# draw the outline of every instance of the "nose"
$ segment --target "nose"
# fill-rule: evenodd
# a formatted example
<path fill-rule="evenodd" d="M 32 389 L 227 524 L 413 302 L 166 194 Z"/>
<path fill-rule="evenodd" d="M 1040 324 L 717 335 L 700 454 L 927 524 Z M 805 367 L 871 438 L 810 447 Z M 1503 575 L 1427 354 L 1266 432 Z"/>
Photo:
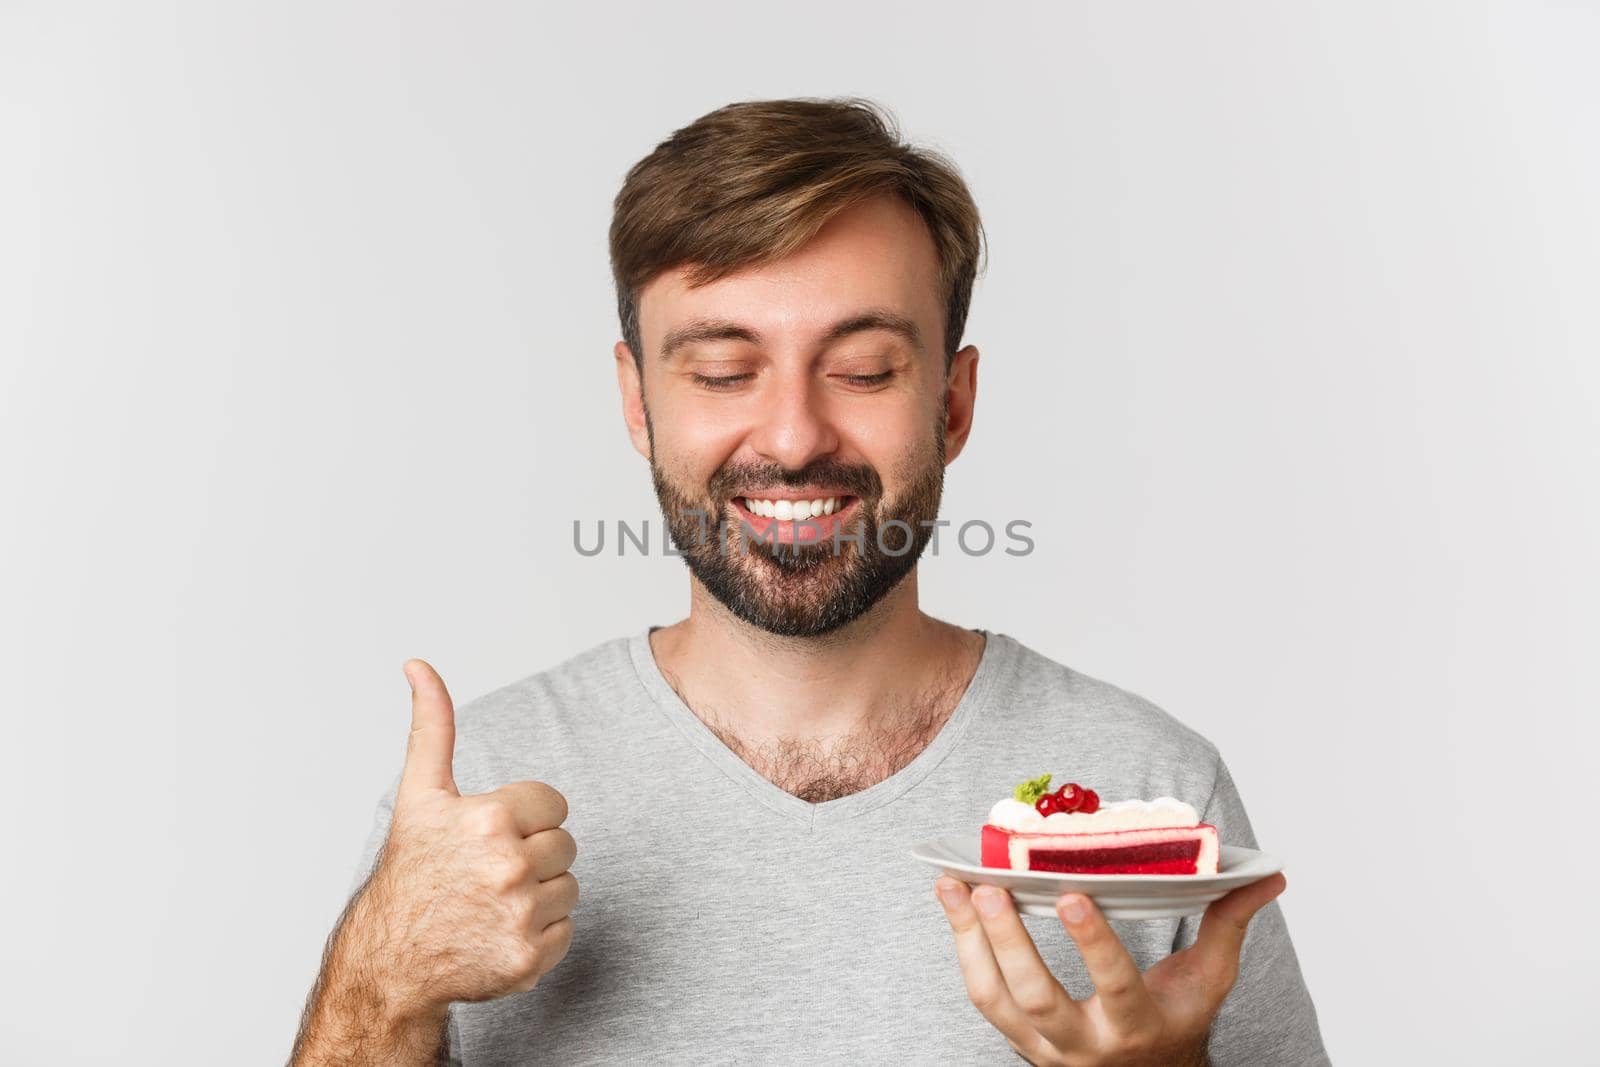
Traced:
<path fill-rule="evenodd" d="M 791 470 L 801 469 L 818 458 L 835 452 L 839 445 L 838 435 L 828 416 L 825 398 L 818 395 L 809 376 L 797 375 L 773 383 L 758 411 L 759 422 L 750 436 L 750 445 L 760 455 Z"/>

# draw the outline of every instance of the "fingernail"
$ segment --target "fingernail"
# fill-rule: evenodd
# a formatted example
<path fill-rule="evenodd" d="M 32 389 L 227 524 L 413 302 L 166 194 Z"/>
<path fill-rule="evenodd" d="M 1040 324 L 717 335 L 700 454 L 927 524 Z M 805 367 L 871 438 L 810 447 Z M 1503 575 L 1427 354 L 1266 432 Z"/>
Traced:
<path fill-rule="evenodd" d="M 1085 902 L 1082 896 L 1074 894 L 1069 894 L 1062 897 L 1059 903 L 1059 910 L 1065 920 L 1070 923 L 1077 923 L 1082 921 L 1086 916 Z"/>
<path fill-rule="evenodd" d="M 956 884 L 945 880 L 941 880 L 936 883 L 936 891 L 941 900 L 946 907 L 954 907 L 959 903 L 960 893 Z"/>
<path fill-rule="evenodd" d="M 987 917 L 993 917 L 999 915 L 1003 907 L 1003 891 L 991 888 L 987 888 L 973 892 L 974 903 L 981 914 Z"/>
<path fill-rule="evenodd" d="M 410 672 L 408 668 L 409 660 L 402 664 L 402 671 L 406 678 L 409 687 L 414 691 L 415 686 Z"/>

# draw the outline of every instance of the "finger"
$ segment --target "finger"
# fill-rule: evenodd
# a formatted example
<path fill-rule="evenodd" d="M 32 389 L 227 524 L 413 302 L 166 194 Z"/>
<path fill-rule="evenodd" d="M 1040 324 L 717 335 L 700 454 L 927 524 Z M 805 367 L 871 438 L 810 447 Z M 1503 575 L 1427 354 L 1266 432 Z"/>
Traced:
<path fill-rule="evenodd" d="M 402 667 L 412 688 L 412 721 L 400 786 L 402 793 L 428 789 L 441 789 L 459 796 L 453 779 L 452 762 L 455 737 L 454 711 L 451 699 L 441 678 L 426 661 L 411 658 Z"/>
<path fill-rule="evenodd" d="M 576 843 L 571 833 L 559 827 L 541 831 L 525 839 L 524 845 L 531 862 L 533 877 L 542 882 L 553 879 L 568 871 L 577 853 Z"/>
<path fill-rule="evenodd" d="M 1206 909 L 1192 949 L 1210 966 L 1219 968 L 1229 974 L 1236 973 L 1239 956 L 1250 919 L 1286 889 L 1286 878 L 1279 873 L 1232 891 L 1215 901 Z"/>
<path fill-rule="evenodd" d="M 573 925 L 570 917 L 559 920 L 544 928 L 540 935 L 540 977 L 552 970 L 567 954 L 570 948 L 573 934 Z"/>
<path fill-rule="evenodd" d="M 1077 946 L 1094 985 L 1101 1010 L 1118 1033 L 1132 1033 L 1150 1025 L 1159 1015 L 1135 961 L 1095 904 L 1084 894 L 1068 893 L 1058 901 L 1056 909 L 1069 935 Z"/>
<path fill-rule="evenodd" d="M 971 895 L 998 966 L 1015 1003 L 1030 1023 L 1052 1043 L 1064 1050 L 1076 1047 L 1082 1040 L 1087 1024 L 1082 1005 L 1075 1002 L 1045 965 L 1015 906 L 1009 892 L 999 886 L 976 886 Z"/>
<path fill-rule="evenodd" d="M 506 805 L 515 819 L 518 831 L 522 836 L 527 837 L 558 826 L 565 820 L 568 811 L 566 799 L 559 791 L 542 782 L 526 780 L 506 783 L 487 795 L 498 799 Z"/>
<path fill-rule="evenodd" d="M 968 885 L 956 879 L 942 877 L 936 880 L 935 887 L 953 932 L 958 959 L 970 1000 L 983 1016 L 1018 1048 L 1035 1048 L 1041 1039 L 1014 1001 L 996 961 L 981 922 L 971 902 Z"/>
<path fill-rule="evenodd" d="M 530 922 L 531 932 L 536 933 L 570 915 L 579 898 L 579 885 L 575 877 L 569 872 L 540 885 L 537 890 L 538 897 Z"/>
<path fill-rule="evenodd" d="M 508 992 L 515 993 L 527 992 L 536 987 L 540 979 L 557 965 L 569 953 L 572 937 L 572 923 L 570 918 L 563 918 L 535 932 L 532 939 L 537 946 L 537 961 L 535 967 L 510 986 Z"/>

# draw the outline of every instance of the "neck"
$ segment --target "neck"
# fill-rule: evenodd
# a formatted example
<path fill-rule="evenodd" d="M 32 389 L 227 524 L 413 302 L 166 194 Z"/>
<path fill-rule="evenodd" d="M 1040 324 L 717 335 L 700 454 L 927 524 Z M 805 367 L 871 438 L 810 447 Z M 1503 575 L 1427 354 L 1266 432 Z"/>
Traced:
<path fill-rule="evenodd" d="M 823 742 L 844 738 L 862 726 L 894 727 L 874 720 L 919 705 L 922 694 L 953 692 L 958 699 L 982 655 L 983 635 L 928 617 L 918 606 L 915 569 L 865 614 L 828 634 L 812 637 L 785 637 L 766 632 L 733 615 L 691 576 L 691 609 L 688 618 L 651 633 L 652 650 L 663 671 L 697 715 L 710 711 L 745 738 L 758 742 L 776 738 Z"/>

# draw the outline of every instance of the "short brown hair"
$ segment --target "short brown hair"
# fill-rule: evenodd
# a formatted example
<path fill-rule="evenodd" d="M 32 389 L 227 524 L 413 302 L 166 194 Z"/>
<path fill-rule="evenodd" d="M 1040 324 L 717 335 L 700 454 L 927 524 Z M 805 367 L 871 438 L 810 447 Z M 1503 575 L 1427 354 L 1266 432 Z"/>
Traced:
<path fill-rule="evenodd" d="M 903 144 L 893 115 L 869 99 L 848 97 L 744 101 L 719 108 L 678 130 L 630 169 L 615 200 L 610 235 L 610 257 L 623 335 L 641 368 L 644 354 L 639 331 L 639 291 L 662 271 L 688 265 L 690 286 L 706 284 L 750 266 L 775 261 L 799 249 L 835 215 L 857 203 L 885 193 L 897 194 L 920 214 L 930 230 L 939 260 L 939 285 L 945 304 L 944 345 L 947 370 L 960 343 L 985 242 L 977 207 L 955 164 L 940 153 Z"/>

